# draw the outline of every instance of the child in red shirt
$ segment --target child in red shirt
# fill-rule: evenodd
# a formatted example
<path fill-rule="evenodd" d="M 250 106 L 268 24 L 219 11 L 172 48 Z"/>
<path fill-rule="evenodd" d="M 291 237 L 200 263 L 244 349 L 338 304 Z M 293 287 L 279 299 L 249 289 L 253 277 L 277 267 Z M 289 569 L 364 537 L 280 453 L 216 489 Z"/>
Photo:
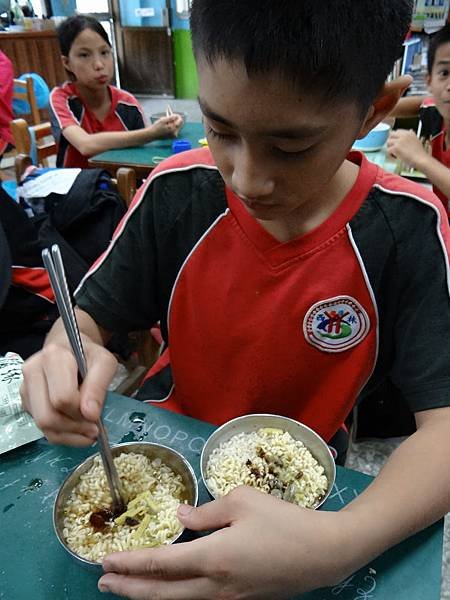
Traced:
<path fill-rule="evenodd" d="M 58 33 L 62 54 L 62 60 L 71 80 L 52 90 L 50 97 L 50 111 L 54 135 L 59 144 L 57 167 L 88 167 L 88 158 L 93 155 L 114 148 L 120 148 L 140 145 L 155 139 L 176 136 L 183 122 L 179 114 L 163 118 L 151 125 L 147 124 L 142 108 L 132 94 L 110 85 L 114 71 L 111 47 L 106 31 L 94 18 L 78 15 L 64 21 L 58 29 Z"/>
<path fill-rule="evenodd" d="M 450 25 L 447 24 L 433 36 L 430 43 L 428 55 L 428 86 L 432 96 L 425 99 L 421 96 L 408 96 L 400 99 L 391 116 L 404 117 L 419 116 L 421 123 L 419 136 L 423 139 L 429 140 L 431 148 L 431 154 L 413 130 L 398 129 L 392 132 L 387 143 L 388 151 L 408 165 L 424 173 L 433 185 L 433 190 L 443 203 L 450 218 L 450 147 L 449 143 L 450 107 Z"/>
<path fill-rule="evenodd" d="M 13 92 L 13 78 L 14 76 L 12 64 L 8 57 L 4 53 L 0 51 L 0 158 L 10 144 L 11 145 L 15 144 L 10 130 L 10 123 L 13 118 L 12 106 Z"/>

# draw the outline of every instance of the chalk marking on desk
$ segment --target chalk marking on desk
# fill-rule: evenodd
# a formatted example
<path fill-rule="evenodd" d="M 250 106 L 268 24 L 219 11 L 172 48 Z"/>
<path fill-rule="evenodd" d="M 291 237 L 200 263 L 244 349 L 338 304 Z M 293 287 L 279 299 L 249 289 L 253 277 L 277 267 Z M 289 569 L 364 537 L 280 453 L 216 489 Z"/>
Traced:
<path fill-rule="evenodd" d="M 189 435 L 184 430 L 178 430 L 172 435 L 173 431 L 171 427 L 165 424 L 159 424 L 153 420 L 149 423 L 140 423 L 140 428 L 142 427 L 140 432 L 142 436 L 148 435 L 152 430 L 152 437 L 158 441 L 171 441 L 172 444 L 176 441 L 185 441 L 189 439 Z M 113 408 L 108 410 L 104 416 L 104 420 L 117 425 L 127 425 L 130 418 L 134 411 L 122 413 L 118 418 L 112 418 L 117 410 Z M 191 438 L 188 444 L 188 449 L 196 454 L 200 454 L 204 444 L 206 443 L 206 439 L 196 436 L 198 437 Z M 119 434 L 119 438 L 124 434 Z"/>
<path fill-rule="evenodd" d="M 70 461 L 74 460 L 70 457 L 66 457 L 61 455 L 46 461 L 46 464 L 48 464 L 52 467 L 54 467 L 54 464 L 68 460 Z"/>
<path fill-rule="evenodd" d="M 330 495 L 328 499 L 332 499 L 336 497 L 337 496 L 342 504 L 343 505 L 345 505 L 345 502 L 342 496 L 342 493 L 346 491 L 348 488 L 348 486 L 345 487 L 340 489 L 338 488 L 336 483 L 335 482 L 332 489 L 337 490 L 332 494 Z"/>
<path fill-rule="evenodd" d="M 58 493 L 59 489 L 59 486 L 46 495 L 42 497 L 41 501 L 41 505 L 45 505 L 46 504 L 48 499 L 54 499 Z"/>
<path fill-rule="evenodd" d="M 189 437 L 186 431 L 178 430 L 171 439 L 170 441 L 173 443 L 176 441 L 182 442 L 187 440 Z M 183 437 L 178 437 L 181 435 Z"/>
<path fill-rule="evenodd" d="M 54 452 L 55 451 L 51 449 L 43 452 L 40 452 L 37 456 L 24 460 L 25 464 L 30 464 L 36 462 L 45 456 Z"/>
<path fill-rule="evenodd" d="M 0 491 L 12 486 L 17 483 L 21 481 L 21 479 L 19 478 L 9 483 L 5 484 L 1 487 L 0 486 Z"/>
<path fill-rule="evenodd" d="M 350 582 L 357 576 L 353 575 L 348 578 L 339 584 L 335 586 L 331 589 L 331 594 L 335 596 L 337 596 L 341 594 L 344 590 L 348 588 L 354 587 L 356 586 Z"/>
<path fill-rule="evenodd" d="M 364 578 L 364 582 L 366 582 L 370 584 L 369 590 L 365 590 L 361 588 L 357 588 L 356 593 L 360 594 L 353 599 L 356 600 L 369 600 L 374 597 L 372 592 L 374 592 L 377 584 L 374 578 L 370 575 L 366 575 Z"/>
<path fill-rule="evenodd" d="M 121 413 L 120 417 L 117 419 L 113 419 L 111 418 L 117 410 L 114 408 L 110 408 L 103 417 L 103 420 L 107 422 L 113 423 L 117 425 L 127 425 L 129 420 L 130 412 Z"/>

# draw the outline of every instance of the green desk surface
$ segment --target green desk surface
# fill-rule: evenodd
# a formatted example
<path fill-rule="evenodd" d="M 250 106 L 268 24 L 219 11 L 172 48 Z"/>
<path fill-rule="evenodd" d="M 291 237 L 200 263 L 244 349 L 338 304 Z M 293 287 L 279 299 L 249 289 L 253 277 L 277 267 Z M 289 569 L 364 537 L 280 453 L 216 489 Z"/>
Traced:
<path fill-rule="evenodd" d="M 376 164 L 385 170 L 392 173 L 396 173 L 402 176 L 416 181 L 422 183 L 428 183 L 428 180 L 426 176 L 418 171 L 405 168 L 399 172 L 399 165 L 398 160 L 388 155 L 386 151 L 386 147 L 384 147 L 380 150 L 372 152 L 363 152 L 368 160 Z"/>
<path fill-rule="evenodd" d="M 118 598 L 111 594 L 100 594 L 96 588 L 98 576 L 75 563 L 61 547 L 54 534 L 52 522 L 52 507 L 59 487 L 68 474 L 87 456 L 97 451 L 96 447 L 78 449 L 51 445 L 42 439 L 0 456 L 0 600 L 103 600 Z M 302 595 L 300 600 L 439 600 L 442 555 L 443 525 L 439 523 L 390 550 L 338 586 Z M 210 500 L 199 475 L 199 457 L 205 440 L 213 430 L 214 426 L 172 413 L 122 396 L 110 395 L 107 400 L 103 415 L 113 443 L 140 440 L 159 442 L 180 451 L 191 463 L 199 479 L 199 503 Z M 324 507 L 327 510 L 338 510 L 352 499 L 370 483 L 372 477 L 338 467 L 336 484 Z"/>
<path fill-rule="evenodd" d="M 156 166 L 153 161 L 153 157 L 164 158 L 169 157 L 172 153 L 172 145 L 173 139 L 166 140 L 159 140 L 143 145 L 134 147 L 110 150 L 93 156 L 90 160 L 94 162 L 107 162 L 116 163 L 120 165 L 132 165 L 132 164 L 152 167 Z M 201 123 L 191 123 L 187 122 L 179 132 L 178 139 L 187 139 L 191 142 L 192 148 L 200 147 L 199 140 L 205 137 L 204 128 Z"/>

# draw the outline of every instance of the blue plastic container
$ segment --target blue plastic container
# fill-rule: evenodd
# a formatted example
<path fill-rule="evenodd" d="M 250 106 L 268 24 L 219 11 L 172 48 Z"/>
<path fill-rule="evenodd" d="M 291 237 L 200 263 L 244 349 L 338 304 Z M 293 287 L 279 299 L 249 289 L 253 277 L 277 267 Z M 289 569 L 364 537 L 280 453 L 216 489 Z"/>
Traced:
<path fill-rule="evenodd" d="M 173 141 L 172 146 L 172 153 L 175 154 L 186 151 L 191 149 L 192 147 L 190 140 L 186 139 L 178 139 Z"/>
<path fill-rule="evenodd" d="M 390 129 L 390 125 L 386 123 L 381 122 L 364 137 L 364 138 L 356 140 L 353 145 L 353 149 L 365 151 L 378 151 L 383 147 L 387 140 L 389 135 Z"/>

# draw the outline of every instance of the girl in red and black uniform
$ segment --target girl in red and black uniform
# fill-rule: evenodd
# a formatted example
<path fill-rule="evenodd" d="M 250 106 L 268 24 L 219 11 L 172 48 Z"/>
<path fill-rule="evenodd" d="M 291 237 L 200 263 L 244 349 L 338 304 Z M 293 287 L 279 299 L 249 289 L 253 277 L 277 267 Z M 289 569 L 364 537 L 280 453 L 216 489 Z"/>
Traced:
<path fill-rule="evenodd" d="M 163 118 L 151 125 L 147 124 L 142 108 L 134 96 L 127 92 L 110 85 L 114 71 L 111 46 L 106 32 L 100 23 L 93 18 L 81 15 L 77 15 L 64 21 L 58 29 L 63 64 L 71 80 L 52 90 L 50 97 L 50 111 L 54 136 L 59 143 L 57 167 L 87 167 L 89 156 L 111 149 L 134 146 L 146 143 L 155 139 L 176 136 L 182 122 L 181 116 L 175 115 Z"/>

